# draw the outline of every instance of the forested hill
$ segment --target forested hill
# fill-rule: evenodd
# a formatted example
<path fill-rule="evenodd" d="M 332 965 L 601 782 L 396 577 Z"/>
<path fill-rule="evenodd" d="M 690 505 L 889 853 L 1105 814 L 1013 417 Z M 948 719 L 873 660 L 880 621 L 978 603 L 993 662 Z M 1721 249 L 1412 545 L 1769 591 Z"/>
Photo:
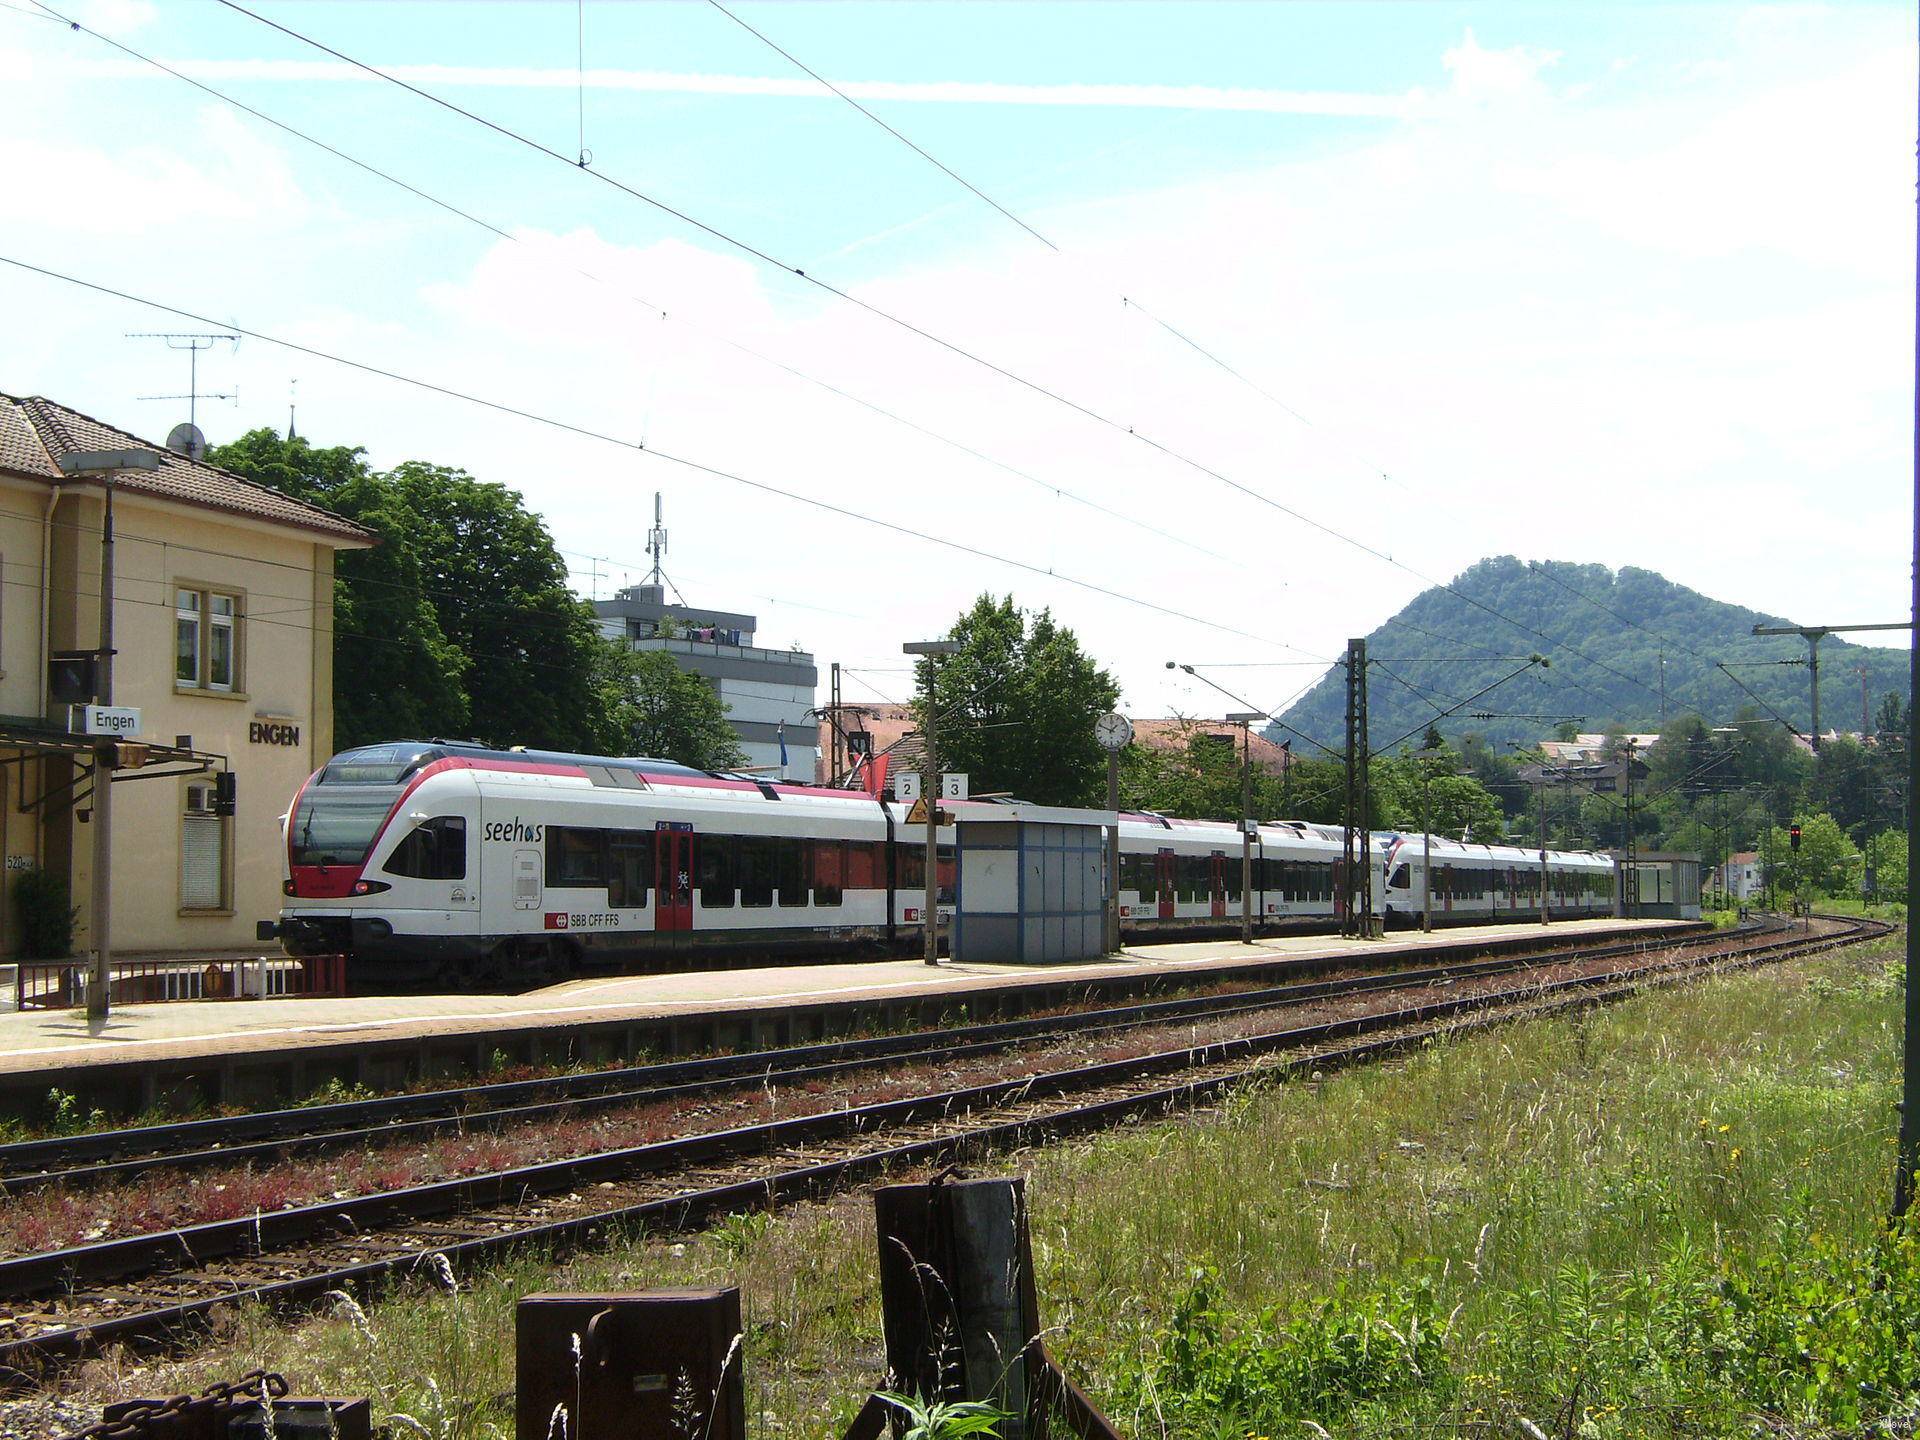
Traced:
<path fill-rule="evenodd" d="M 1534 670 L 1499 687 L 1439 726 L 1449 738 L 1473 731 L 1496 741 L 1550 738 L 1561 715 L 1592 732 L 1616 721 L 1634 731 L 1659 729 L 1663 663 L 1667 715 L 1696 712 L 1714 723 L 1766 711 L 1718 669 L 1719 661 L 1804 733 L 1810 727 L 1807 667 L 1758 662 L 1805 660 L 1806 644 L 1798 637 L 1754 637 L 1751 626 L 1787 622 L 1702 595 L 1649 570 L 1501 557 L 1482 560 L 1452 582 L 1454 593 L 1430 588 L 1370 635 L 1369 730 L 1375 746 L 1390 746 L 1410 731 L 1416 746 L 1428 719 L 1512 671 L 1535 651 L 1550 656 L 1551 670 Z M 1858 731 L 1861 715 L 1860 667 L 1865 667 L 1870 708 L 1877 709 L 1887 691 L 1907 692 L 1906 650 L 1850 645 L 1833 636 L 1820 646 L 1822 726 L 1829 730 Z M 1344 744 L 1344 677 L 1338 666 L 1280 718 L 1337 751 Z M 1501 619 L 1510 616 L 1539 635 Z"/>

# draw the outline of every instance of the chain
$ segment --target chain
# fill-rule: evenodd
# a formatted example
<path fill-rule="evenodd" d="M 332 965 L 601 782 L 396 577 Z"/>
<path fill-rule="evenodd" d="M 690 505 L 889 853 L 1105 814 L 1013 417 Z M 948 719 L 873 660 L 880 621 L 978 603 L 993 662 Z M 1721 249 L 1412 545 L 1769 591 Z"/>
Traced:
<path fill-rule="evenodd" d="M 162 1436 L 221 1435 L 220 1421 L 243 1403 L 283 1398 L 288 1392 L 288 1382 L 280 1374 L 255 1369 L 230 1382 L 216 1382 L 195 1395 L 183 1394 L 161 1401 L 146 1401 L 132 1405 L 110 1420 L 105 1420 L 69 1436 L 65 1440 L 152 1440 Z"/>

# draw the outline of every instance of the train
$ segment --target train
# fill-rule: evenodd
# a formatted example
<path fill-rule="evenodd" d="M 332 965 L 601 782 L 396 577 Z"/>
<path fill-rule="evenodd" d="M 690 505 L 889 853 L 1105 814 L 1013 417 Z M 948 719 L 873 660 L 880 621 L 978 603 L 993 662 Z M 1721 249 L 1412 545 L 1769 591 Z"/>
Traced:
<path fill-rule="evenodd" d="M 401 741 L 341 751 L 306 780 L 282 820 L 285 864 L 281 915 L 259 927 L 292 955 L 345 954 L 355 972 L 463 977 L 497 983 L 594 967 L 682 968 L 747 956 L 908 949 L 922 943 L 926 853 L 923 825 L 908 825 L 908 807 L 865 793 L 691 768 L 668 761 L 488 747 L 457 741 Z M 1242 915 L 1242 836 L 1237 824 L 1123 811 L 1119 818 L 1118 909 L 1125 939 L 1226 932 Z M 1375 831 L 1370 848 L 1374 910 L 1387 925 L 1413 924 L 1422 909 L 1429 856 L 1436 925 L 1537 919 L 1542 858 L 1537 851 Z M 1344 918 L 1340 828 L 1280 820 L 1255 827 L 1251 909 L 1261 933 L 1324 930 Z M 1604 853 L 1547 852 L 1548 907 L 1556 918 L 1612 913 L 1614 864 Z M 956 900 L 953 827 L 937 832 L 936 885 L 942 919 Z M 998 802 L 943 801 L 955 813 Z"/>

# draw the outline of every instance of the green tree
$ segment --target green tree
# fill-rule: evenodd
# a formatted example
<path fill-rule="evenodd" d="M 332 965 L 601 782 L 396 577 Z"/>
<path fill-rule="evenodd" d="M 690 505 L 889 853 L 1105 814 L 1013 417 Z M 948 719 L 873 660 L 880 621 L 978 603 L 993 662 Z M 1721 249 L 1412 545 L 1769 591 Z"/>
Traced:
<path fill-rule="evenodd" d="M 412 516 L 390 485 L 367 468 L 361 450 L 348 447 L 313 448 L 303 437 L 285 441 L 273 431 L 261 428 L 208 452 L 210 462 L 306 502 L 327 508 L 370 529 L 377 539 L 373 548 L 336 553 L 334 603 L 335 744 L 341 749 L 404 736 L 463 735 L 469 731 L 468 656 L 441 629 L 438 597 L 428 594 L 429 578 L 416 545 Z"/>
<path fill-rule="evenodd" d="M 1001 601 L 984 594 L 951 628 L 961 652 L 940 662 L 933 696 L 938 717 L 937 738 L 942 769 L 968 772 L 975 790 L 1007 792 L 1036 803 L 1074 805 L 1098 803 L 1104 798 L 1105 754 L 1093 736 L 1094 721 L 1117 703 L 1118 687 L 1110 675 L 1082 651 L 1075 636 L 1043 610 L 1036 615 L 1018 608 L 1010 595 Z M 922 660 L 914 711 L 924 727 L 927 668 Z"/>
<path fill-rule="evenodd" d="M 347 447 L 316 448 L 303 438 L 288 440 L 259 429 L 210 453 L 209 459 L 250 479 L 341 514 L 373 530 L 379 542 L 372 550 L 343 552 L 338 558 L 334 599 L 336 743 L 342 747 L 401 737 L 469 736 L 500 745 L 592 750 L 623 749 L 622 687 L 610 680 L 619 664 L 616 646 L 600 637 L 591 611 L 567 587 L 567 570 L 544 525 L 515 492 L 450 468 L 409 461 L 384 474 L 368 470 L 361 451 Z"/>
<path fill-rule="evenodd" d="M 568 588 L 566 567 L 541 519 L 526 508 L 518 492 L 450 468 L 409 460 L 384 477 L 414 520 L 413 541 L 444 632 L 472 663 L 467 680 L 470 731 L 490 743 L 566 749 L 603 749 L 618 737 L 618 722 L 606 713 L 595 677 L 606 660 L 592 613 Z"/>
<path fill-rule="evenodd" d="M 1376 757 L 1370 773 L 1371 787 L 1376 796 L 1376 822 L 1384 827 L 1419 832 L 1424 809 L 1430 808 L 1433 833 L 1456 839 L 1470 838 L 1481 843 L 1498 842 L 1505 832 L 1505 815 L 1500 800 L 1474 775 L 1460 772 L 1452 751 L 1441 745 L 1442 755 Z"/>
<path fill-rule="evenodd" d="M 1791 849 L 1789 831 L 1776 827 L 1770 839 L 1774 883 L 1799 896 L 1841 896 L 1857 894 L 1861 861 L 1859 850 L 1831 815 L 1819 813 L 1798 817 L 1803 836 L 1798 852 Z"/>
<path fill-rule="evenodd" d="M 747 758 L 726 718 L 728 708 L 702 677 L 682 670 L 665 651 L 634 652 L 622 646 L 608 645 L 599 683 L 609 688 L 601 702 L 611 717 L 616 743 L 610 748 L 619 753 L 667 759 L 703 770 L 732 770 L 744 764 Z"/>

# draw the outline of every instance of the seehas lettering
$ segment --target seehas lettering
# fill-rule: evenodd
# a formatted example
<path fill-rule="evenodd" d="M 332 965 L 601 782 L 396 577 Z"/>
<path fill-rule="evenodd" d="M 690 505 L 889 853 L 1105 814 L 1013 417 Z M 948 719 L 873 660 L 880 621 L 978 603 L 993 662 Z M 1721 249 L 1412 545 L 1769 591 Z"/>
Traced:
<path fill-rule="evenodd" d="M 538 844 L 542 840 L 544 827 L 537 824 L 528 824 L 516 818 L 509 821 L 489 822 L 484 828 L 483 837 L 486 842 Z"/>

